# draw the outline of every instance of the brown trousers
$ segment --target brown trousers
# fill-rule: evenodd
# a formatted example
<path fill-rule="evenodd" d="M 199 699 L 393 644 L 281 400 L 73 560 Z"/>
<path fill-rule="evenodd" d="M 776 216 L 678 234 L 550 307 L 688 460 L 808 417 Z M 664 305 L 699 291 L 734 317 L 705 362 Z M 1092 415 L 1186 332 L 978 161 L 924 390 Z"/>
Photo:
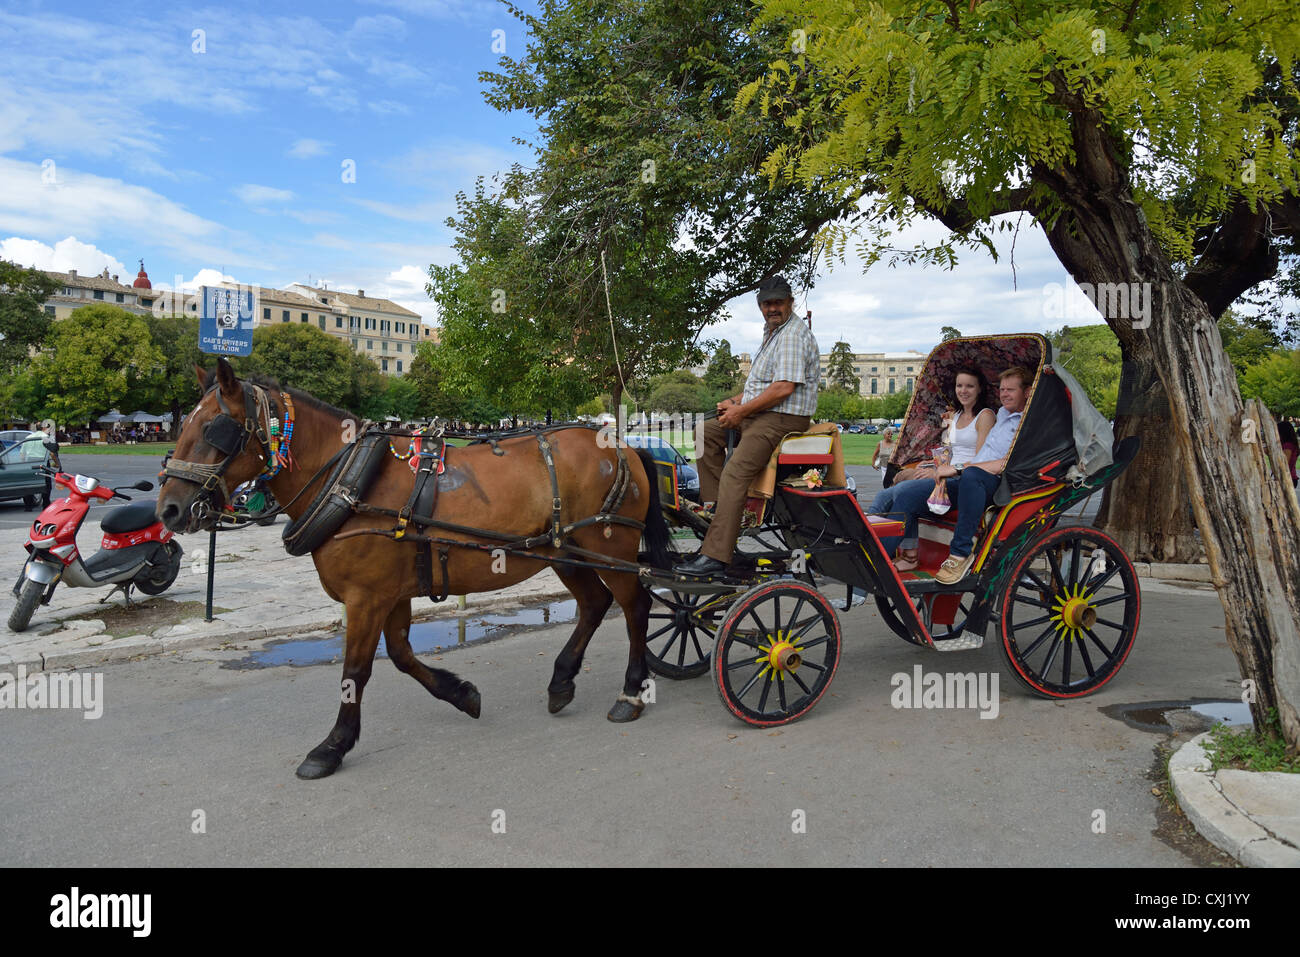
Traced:
<path fill-rule="evenodd" d="M 805 431 L 810 425 L 810 417 L 767 411 L 746 418 L 741 425 L 741 438 L 724 470 L 723 463 L 726 451 L 726 430 L 713 419 L 704 424 L 704 451 L 698 458 L 701 500 L 717 502 L 712 523 L 701 547 L 702 554 L 730 564 L 738 536 L 747 491 L 751 483 L 767 465 L 773 451 L 786 434 Z"/>

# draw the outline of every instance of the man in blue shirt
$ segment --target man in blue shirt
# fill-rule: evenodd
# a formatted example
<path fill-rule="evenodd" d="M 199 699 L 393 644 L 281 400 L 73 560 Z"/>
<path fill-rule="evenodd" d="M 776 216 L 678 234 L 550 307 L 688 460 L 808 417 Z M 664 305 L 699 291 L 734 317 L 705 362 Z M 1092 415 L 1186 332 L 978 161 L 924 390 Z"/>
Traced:
<path fill-rule="evenodd" d="M 957 505 L 958 515 L 948 557 L 934 577 L 943 584 L 953 584 L 964 578 L 970 567 L 974 537 L 984 511 L 997 488 L 1029 397 L 1033 377 L 1025 368 L 1017 366 L 1006 370 L 1000 377 L 999 395 L 1002 405 L 994 425 L 975 455 L 975 461 L 962 467 L 943 466 L 936 470 L 936 477 L 946 477 L 949 499 Z M 903 539 L 916 538 L 918 517 L 928 512 L 927 502 L 933 486 L 902 488 L 894 501 L 893 512 L 908 515 Z"/>
<path fill-rule="evenodd" d="M 756 299 L 766 321 L 763 341 L 753 360 L 743 393 L 717 403 L 718 418 L 705 423 L 703 452 L 698 458 L 702 502 L 716 501 L 714 516 L 698 555 L 692 561 L 674 566 L 675 573 L 702 578 L 721 572 L 732 560 L 748 487 L 766 466 L 779 441 L 789 433 L 807 431 L 816 408 L 820 375 L 818 346 L 806 324 L 792 317 L 793 301 L 791 286 L 780 275 L 761 282 Z M 741 439 L 723 469 L 727 429 L 741 429 Z"/>

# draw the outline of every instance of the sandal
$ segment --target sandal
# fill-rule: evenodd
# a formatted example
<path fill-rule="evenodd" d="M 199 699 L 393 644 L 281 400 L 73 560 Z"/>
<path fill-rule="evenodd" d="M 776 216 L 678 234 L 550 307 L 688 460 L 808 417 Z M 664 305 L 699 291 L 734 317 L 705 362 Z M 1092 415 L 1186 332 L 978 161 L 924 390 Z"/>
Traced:
<path fill-rule="evenodd" d="M 919 567 L 919 553 L 917 549 L 899 549 L 896 554 L 895 567 L 899 572 L 913 571 Z"/>

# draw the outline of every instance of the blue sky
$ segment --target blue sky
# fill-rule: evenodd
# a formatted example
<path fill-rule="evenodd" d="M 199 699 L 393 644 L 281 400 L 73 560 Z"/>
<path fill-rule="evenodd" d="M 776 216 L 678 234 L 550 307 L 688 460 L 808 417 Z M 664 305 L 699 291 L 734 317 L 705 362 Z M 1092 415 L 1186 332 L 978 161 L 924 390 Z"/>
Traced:
<path fill-rule="evenodd" d="M 499 114 L 484 103 L 478 72 L 497 68 L 495 42 L 517 57 L 527 41 L 521 25 L 496 0 L 383 0 L 207 6 L 82 3 L 43 4 L 18 1 L 0 11 L 0 256 L 44 268 L 98 272 L 106 266 L 129 283 L 142 257 L 156 286 L 225 276 L 270 287 L 326 280 L 331 287 L 389 297 L 433 320 L 436 312 L 423 291 L 428 265 L 453 261 L 445 219 L 454 212 L 454 193 L 530 155 L 511 138 L 534 135 L 530 116 Z M 859 351 L 930 349 L 944 324 L 968 333 L 1043 330 L 1099 319 L 1086 303 L 1062 304 L 1052 285 L 1069 283 L 1039 230 L 1026 224 L 1017 237 L 1013 280 L 1009 233 L 1002 234 L 1003 258 L 967 252 L 956 271 L 877 267 L 864 276 L 855 259 L 822 276 L 807 301 L 823 351 L 842 338 Z M 731 339 L 735 351 L 752 351 L 761 337 L 762 318 L 748 295 L 708 334 Z M 935 240 L 943 228 L 922 226 L 904 238 Z M 356 181 L 344 181 L 351 162 Z"/>

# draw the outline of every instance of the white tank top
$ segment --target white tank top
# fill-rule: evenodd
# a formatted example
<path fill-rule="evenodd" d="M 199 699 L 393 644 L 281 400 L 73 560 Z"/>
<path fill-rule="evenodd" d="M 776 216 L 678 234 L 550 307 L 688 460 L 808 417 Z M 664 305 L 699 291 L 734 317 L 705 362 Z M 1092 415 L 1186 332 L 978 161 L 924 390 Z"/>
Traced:
<path fill-rule="evenodd" d="M 972 461 L 977 450 L 976 443 L 978 439 L 976 424 L 979 417 L 978 412 L 967 427 L 959 429 L 955 427 L 955 423 L 949 427 L 950 442 L 953 452 L 952 465 L 964 465 Z"/>

